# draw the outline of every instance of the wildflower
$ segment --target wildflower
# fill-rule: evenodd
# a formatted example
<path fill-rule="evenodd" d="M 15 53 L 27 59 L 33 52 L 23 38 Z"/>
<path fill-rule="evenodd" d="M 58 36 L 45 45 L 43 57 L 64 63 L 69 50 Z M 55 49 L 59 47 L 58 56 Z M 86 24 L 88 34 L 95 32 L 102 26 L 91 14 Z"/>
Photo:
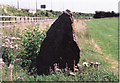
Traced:
<path fill-rule="evenodd" d="M 80 69 L 81 69 L 81 65 L 79 64 L 77 64 L 77 68 Z"/>
<path fill-rule="evenodd" d="M 66 68 L 62 70 L 64 70 L 64 72 L 66 72 L 68 71 L 68 67 L 66 62 Z"/>
<path fill-rule="evenodd" d="M 11 37 L 11 40 L 15 40 L 17 38 L 15 37 Z"/>
<path fill-rule="evenodd" d="M 10 45 L 6 45 L 4 46 L 8 48 L 9 46 Z"/>
<path fill-rule="evenodd" d="M 61 69 L 57 68 L 55 68 L 55 72 L 61 72 Z"/>
<path fill-rule="evenodd" d="M 73 72 L 69 71 L 69 75 L 75 76 L 75 74 Z"/>
<path fill-rule="evenodd" d="M 79 71 L 77 70 L 79 69 L 75 68 L 75 72 Z"/>
<path fill-rule="evenodd" d="M 2 36 L 2 38 L 7 38 L 9 36 Z"/>
<path fill-rule="evenodd" d="M 97 62 L 93 65 L 97 66 L 97 70 L 99 70 L 100 63 Z"/>
<path fill-rule="evenodd" d="M 90 66 L 93 66 L 95 63 L 94 62 L 90 62 Z"/>
<path fill-rule="evenodd" d="M 18 62 L 22 61 L 21 57 L 20 59 L 18 59 L 14 60 L 15 63 Z"/>
<path fill-rule="evenodd" d="M 23 78 L 16 76 L 17 80 L 23 80 Z"/>
<path fill-rule="evenodd" d="M 8 36 L 7 38 L 10 39 L 12 38 Z"/>
<path fill-rule="evenodd" d="M 5 43 L 4 44 L 3 42 L 2 47 L 5 47 Z"/>
<path fill-rule="evenodd" d="M 17 44 L 14 46 L 17 50 L 18 48 L 18 46 Z"/>
<path fill-rule="evenodd" d="M 10 41 L 8 38 L 4 40 L 7 42 L 11 42 Z"/>
<path fill-rule="evenodd" d="M 16 39 L 17 40 L 21 40 L 18 36 Z"/>
<path fill-rule="evenodd" d="M 88 67 L 88 63 L 87 62 L 83 62 L 83 66 Z"/>
<path fill-rule="evenodd" d="M 0 62 L 4 61 L 2 60 L 4 59 L 0 58 Z"/>
<path fill-rule="evenodd" d="M 21 41 L 17 41 L 18 44 L 21 44 Z"/>
<path fill-rule="evenodd" d="M 97 62 L 96 61 L 95 65 L 98 66 L 101 64 Z"/>
<path fill-rule="evenodd" d="M 9 45 L 9 42 L 5 42 L 6 45 Z"/>
<path fill-rule="evenodd" d="M 67 72 L 68 70 L 68 68 L 66 68 L 65 67 L 64 72 Z"/>
<path fill-rule="evenodd" d="M 11 45 L 15 42 L 11 41 L 10 44 Z"/>
<path fill-rule="evenodd" d="M 8 44 L 7 46 L 5 42 L 4 44 L 3 42 L 2 47 L 9 47 Z"/>
<path fill-rule="evenodd" d="M 23 78 L 18 79 L 21 80 L 23 80 Z"/>
<path fill-rule="evenodd" d="M 61 69 L 57 68 L 57 63 L 55 63 L 54 66 L 54 71 L 57 72 L 61 72 Z"/>
<path fill-rule="evenodd" d="M 12 50 L 14 48 L 11 44 L 10 47 Z"/>
<path fill-rule="evenodd" d="M 81 65 L 79 64 L 77 64 L 77 67 L 79 71 L 79 75 L 81 72 Z"/>
<path fill-rule="evenodd" d="M 8 68 L 9 69 L 15 68 L 14 67 L 14 65 L 10 64 Z"/>
<path fill-rule="evenodd" d="M 49 70 L 52 75 L 53 71 L 51 67 L 50 65 Z"/>
<path fill-rule="evenodd" d="M 4 65 L 5 63 L 4 62 L 0 62 L 0 65 Z"/>

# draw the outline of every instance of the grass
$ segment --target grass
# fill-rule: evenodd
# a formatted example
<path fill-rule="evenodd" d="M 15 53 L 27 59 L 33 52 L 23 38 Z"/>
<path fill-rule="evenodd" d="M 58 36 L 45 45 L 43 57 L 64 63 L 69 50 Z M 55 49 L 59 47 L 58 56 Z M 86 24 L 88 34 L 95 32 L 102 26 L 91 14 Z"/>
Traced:
<path fill-rule="evenodd" d="M 86 21 L 87 25 L 87 29 L 85 29 L 83 33 L 79 32 L 76 33 L 78 42 L 81 48 L 81 56 L 79 64 L 82 65 L 83 62 L 89 62 L 87 63 L 94 62 L 99 62 L 101 64 L 99 69 L 98 71 L 96 67 L 91 67 L 85 68 L 87 67 L 82 66 L 81 73 L 77 72 L 76 73 L 76 80 L 74 76 L 68 75 L 67 71 L 66 73 L 64 73 L 54 72 L 54 73 L 47 76 L 43 75 L 44 76 L 33 75 L 29 75 L 27 72 L 27 70 L 22 69 L 19 64 L 20 63 L 14 63 L 14 68 L 10 69 L 9 70 L 7 65 L 5 65 L 3 66 L 2 73 L 2 77 L 3 81 L 10 81 L 11 79 L 11 72 L 12 74 L 12 81 L 81 81 L 83 82 L 90 81 L 88 82 L 97 81 L 95 82 L 102 81 L 114 81 L 112 82 L 118 81 L 118 73 L 117 68 L 118 70 L 118 65 L 116 65 L 117 62 L 118 64 L 117 58 L 112 58 L 115 56 L 111 56 L 112 54 L 112 53 L 117 55 L 117 53 L 112 51 L 112 52 L 108 53 L 110 52 L 103 51 L 106 44 L 103 42 L 106 40 L 107 41 L 110 39 L 108 38 L 107 38 L 104 40 L 99 37 L 100 36 L 101 36 L 101 29 L 98 29 L 96 30 L 96 28 L 100 28 L 102 26 L 107 26 L 104 28 L 108 28 L 109 27 L 109 23 L 111 23 L 111 24 L 115 22 L 116 24 L 112 24 L 115 26 L 116 26 L 117 22 L 116 20 L 118 19 L 114 18 L 109 18 L 107 19 L 94 19 L 90 21 Z M 11 30 L 9 28 L 5 29 L 3 29 L 3 34 L 6 35 L 15 36 L 16 38 L 17 34 L 15 32 L 14 30 L 17 30 L 19 29 L 15 29 L 15 27 L 14 26 Z M 99 53 L 97 48 L 95 48 L 95 44 L 96 42 L 103 52 L 104 53 Z M 103 49 L 101 46 L 102 45 L 97 42 L 100 38 L 101 42 L 101 43 L 105 44 L 104 45 Z M 112 34 L 117 34 L 116 32 L 116 28 L 114 31 L 114 28 Z M 20 80 L 16 77 L 19 77 L 23 79 L 21 80 Z M 108 32 L 106 29 L 106 32 L 105 37 Z M 110 67 L 115 66 L 115 69 Z M 91 41 L 94 39 L 95 43 Z M 101 25 L 101 23 L 103 20 L 104 22 Z M 99 27 L 97 24 L 100 24 Z M 94 37 L 95 32 L 96 33 L 96 34 Z M 115 63 L 114 65 L 113 63 L 114 61 Z M 111 22 L 107 22 L 110 21 L 111 19 Z M 97 34 L 96 32 L 97 31 L 98 31 Z M 105 29 L 102 31 L 103 32 Z M 5 33 L 8 32 L 10 33 Z M 15 34 L 12 33 L 14 32 Z M 117 35 L 112 35 L 115 36 Z M 107 50 L 109 51 L 108 48 Z M 96 24 L 94 24 L 95 22 Z M 111 28 L 110 30 L 112 30 Z M 112 49 L 114 49 L 113 47 Z M 16 54 L 15 56 L 17 56 Z M 95 26 L 97 27 L 94 27 Z"/>
<path fill-rule="evenodd" d="M 103 19 L 95 19 L 90 21 L 86 21 L 87 25 L 88 25 L 87 27 L 90 33 L 90 34 L 92 37 L 100 47 L 102 49 L 103 53 L 110 55 L 109 54 L 113 55 L 112 56 L 112 58 L 114 58 L 116 60 L 118 60 L 118 18 L 107 18 Z"/>
<path fill-rule="evenodd" d="M 88 25 L 86 26 L 88 30 L 91 37 L 92 38 L 93 38 L 102 51 L 103 53 L 101 54 L 97 53 L 97 55 L 90 58 L 93 60 L 96 59 L 96 60 L 98 59 L 103 65 L 104 63 L 104 67 L 106 67 L 115 72 L 116 72 L 117 75 L 118 73 L 118 18 L 106 18 L 102 19 L 93 19 L 90 21 L 86 21 L 84 22 Z M 82 46 L 85 47 L 87 46 Z"/>
<path fill-rule="evenodd" d="M 16 67 L 12 69 L 6 69 L 8 68 L 4 66 L 2 74 L 3 80 L 4 81 L 11 81 L 11 72 L 12 74 L 12 80 L 15 81 L 45 81 L 43 82 L 53 81 L 58 82 L 58 81 L 62 82 L 60 81 L 64 82 L 67 81 L 71 82 L 69 81 L 73 82 L 72 81 L 86 82 L 90 81 L 89 82 L 97 81 L 95 82 L 102 81 L 104 82 L 105 80 L 106 82 L 111 81 L 117 82 L 118 81 L 118 77 L 112 72 L 108 70 L 103 69 L 105 68 L 100 67 L 100 71 L 99 69 L 98 71 L 96 67 L 86 67 L 82 66 L 81 72 L 76 72 L 76 80 L 75 77 L 68 74 L 68 72 L 63 73 L 57 72 L 51 73 L 51 74 L 46 76 L 44 75 L 29 75 L 28 76 L 27 71 L 22 70 L 19 65 L 17 65 L 13 67 Z M 22 80 L 19 80 L 18 77 L 22 78 Z"/>

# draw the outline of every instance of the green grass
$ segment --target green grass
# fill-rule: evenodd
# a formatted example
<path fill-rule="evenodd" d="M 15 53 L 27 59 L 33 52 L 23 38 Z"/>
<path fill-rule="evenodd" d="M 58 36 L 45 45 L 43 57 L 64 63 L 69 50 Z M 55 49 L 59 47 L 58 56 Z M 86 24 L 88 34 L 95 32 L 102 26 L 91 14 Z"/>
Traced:
<path fill-rule="evenodd" d="M 90 21 L 85 21 L 85 22 L 87 25 L 87 29 L 84 33 L 84 34 L 79 32 L 78 34 L 77 32 L 77 36 L 78 42 L 81 48 L 81 56 L 80 63 L 81 65 L 84 61 L 89 62 L 97 62 L 101 63 L 101 67 L 105 69 L 107 69 L 111 71 L 112 71 L 118 75 L 118 19 L 116 18 L 106 18 L 102 19 L 93 19 Z M 103 53 L 99 53 L 97 49 L 95 47 L 94 42 L 93 44 L 92 39 L 94 39 L 95 43 L 99 46 Z"/>
<path fill-rule="evenodd" d="M 94 82 L 93 81 L 99 82 L 97 81 L 113 81 L 115 82 L 116 81 L 117 83 L 118 79 L 117 75 L 116 75 L 110 71 L 101 67 L 100 67 L 98 71 L 97 68 L 93 66 L 91 67 L 83 67 L 82 65 L 81 74 L 80 72 L 76 72 L 76 79 L 75 81 L 75 77 L 68 74 L 68 72 L 63 73 L 57 72 L 52 73 L 54 74 L 50 73 L 52 74 L 46 76 L 44 75 L 39 75 L 41 76 L 37 75 L 28 75 L 27 70 L 25 71 L 21 70 L 19 65 L 17 65 L 13 67 L 16 67 L 12 69 L 12 80 L 15 81 L 38 81 L 36 82 L 41 81 L 45 81 L 43 82 L 47 81 L 45 82 L 54 81 L 56 82 L 61 81 L 59 82 L 64 81 L 64 82 L 66 81 L 70 81 L 68 82 L 72 81 L 87 82 L 85 81 L 89 82 L 87 81 L 92 82 L 90 81 Z M 3 76 L 3 81 L 10 81 L 11 70 L 9 69 L 4 69 L 3 67 L 3 71 L 2 78 Z M 20 80 L 16 77 L 19 77 L 23 79 L 21 80 Z"/>
<path fill-rule="evenodd" d="M 116 60 L 118 60 L 118 18 L 107 18 L 103 19 L 94 19 L 90 21 L 86 21 L 88 30 L 89 30 L 90 34 L 92 37 L 100 47 L 105 54 L 110 55 L 108 54 L 112 55 L 112 59 L 113 58 Z"/>

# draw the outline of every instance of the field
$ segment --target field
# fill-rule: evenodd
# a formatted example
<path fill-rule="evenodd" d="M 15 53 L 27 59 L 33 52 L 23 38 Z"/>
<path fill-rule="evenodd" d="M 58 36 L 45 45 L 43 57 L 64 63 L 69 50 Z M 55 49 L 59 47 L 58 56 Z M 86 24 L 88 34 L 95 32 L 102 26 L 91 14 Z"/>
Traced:
<path fill-rule="evenodd" d="M 89 31 L 92 38 L 93 38 L 100 48 L 102 52 L 102 54 L 104 57 L 105 61 L 109 64 L 108 67 L 118 73 L 118 58 L 119 60 L 118 55 L 118 18 L 107 18 L 103 19 L 95 19 L 91 21 L 86 21 L 88 30 Z"/>
<path fill-rule="evenodd" d="M 49 74 L 51 75 L 45 76 L 46 75 L 41 76 L 35 75 L 37 74 L 30 75 L 27 70 L 29 68 L 28 65 L 29 64 L 31 64 L 35 64 L 30 61 L 32 61 L 31 59 L 35 57 L 37 54 L 41 43 L 45 37 L 47 29 L 43 30 L 40 29 L 41 25 L 35 25 L 24 27 L 27 30 L 23 31 L 22 32 L 23 28 L 23 26 L 21 31 L 19 26 L 19 28 L 14 27 L 10 29 L 9 28 L 1 29 L 3 30 L 3 34 L 9 36 L 9 38 L 12 37 L 17 37 L 21 38 L 21 42 L 19 43 L 23 45 L 18 47 L 21 49 L 14 49 L 14 50 L 10 48 L 4 49 L 4 46 L 3 49 L 3 55 L 9 59 L 6 59 L 9 63 L 6 62 L 3 66 L 2 71 L 2 80 L 5 81 L 91 81 L 89 82 L 94 81 L 118 81 L 118 19 L 116 18 L 106 18 L 104 19 L 94 19 L 81 21 L 81 20 L 75 21 L 75 30 L 78 42 L 81 49 L 81 56 L 79 64 L 81 65 L 81 71 L 74 72 L 75 75 L 69 75 L 69 73 L 67 72 L 56 72 Z M 21 62 L 25 62 L 29 63 L 27 65 L 28 66 L 23 68 L 20 66 Z M 100 63 L 100 66 L 90 66 L 90 65 L 91 62 L 96 63 L 96 62 Z M 86 68 L 83 64 L 83 62 L 88 62 L 89 64 L 88 68 L 87 66 Z M 29 55 L 32 53 L 31 49 L 34 50 L 34 56 Z M 16 40 L 12 41 L 16 44 L 13 45 L 15 45 L 19 42 Z M 28 57 L 31 56 L 31 57 L 32 58 L 28 60 L 26 58 Z M 3 43 L 4 42 L 7 40 L 3 39 Z M 32 45 L 36 45 L 37 48 L 36 48 Z M 49 28 L 51 26 L 45 26 Z M 18 59 L 21 57 L 22 59 L 23 60 Z M 12 40 L 11 38 L 10 42 Z M 35 66 L 33 65 L 32 65 L 33 67 Z M 32 44 L 30 43 L 33 42 Z M 16 62 L 17 60 L 17 64 Z"/>

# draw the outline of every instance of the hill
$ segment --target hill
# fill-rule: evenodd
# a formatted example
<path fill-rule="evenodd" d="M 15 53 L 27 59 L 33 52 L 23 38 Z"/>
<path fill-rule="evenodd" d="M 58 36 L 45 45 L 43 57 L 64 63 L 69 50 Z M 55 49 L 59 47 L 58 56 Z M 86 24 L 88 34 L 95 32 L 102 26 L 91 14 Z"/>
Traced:
<path fill-rule="evenodd" d="M 63 12 L 61 11 L 46 10 L 42 10 L 38 9 L 36 13 L 34 14 L 24 10 L 20 10 L 14 7 L 13 6 L 0 4 L 0 8 L 2 9 L 2 14 L 7 15 L 20 16 L 28 16 L 32 17 L 30 16 L 37 17 L 35 16 L 40 17 L 57 17 Z M 93 15 L 94 14 L 88 13 L 74 12 L 73 13 L 75 18 L 82 17 L 92 17 Z"/>

